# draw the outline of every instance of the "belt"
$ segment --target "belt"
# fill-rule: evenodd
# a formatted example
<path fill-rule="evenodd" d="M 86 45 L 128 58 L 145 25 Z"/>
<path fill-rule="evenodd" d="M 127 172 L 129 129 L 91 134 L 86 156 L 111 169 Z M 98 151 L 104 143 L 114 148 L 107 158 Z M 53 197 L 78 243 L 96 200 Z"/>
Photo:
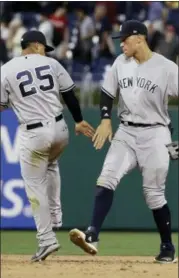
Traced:
<path fill-rule="evenodd" d="M 42 122 L 37 122 L 39 123 L 30 124 L 26 126 L 27 130 L 29 130 L 34 129 L 39 127 L 43 127 L 43 126 Z M 61 114 L 56 117 L 55 118 L 56 122 L 57 122 L 63 119 L 63 115 Z"/>
<path fill-rule="evenodd" d="M 158 123 L 154 124 L 150 124 L 136 123 L 124 121 L 122 121 L 120 122 L 126 126 L 142 127 L 150 127 L 158 125 L 161 125 Z"/>

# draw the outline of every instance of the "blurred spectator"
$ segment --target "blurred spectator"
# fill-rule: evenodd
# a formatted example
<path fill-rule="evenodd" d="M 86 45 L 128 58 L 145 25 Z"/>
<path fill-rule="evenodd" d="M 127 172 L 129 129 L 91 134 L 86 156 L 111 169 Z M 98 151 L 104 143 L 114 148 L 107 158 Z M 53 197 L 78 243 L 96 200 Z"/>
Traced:
<path fill-rule="evenodd" d="M 155 51 L 157 46 L 158 46 L 159 42 L 163 37 L 164 36 L 163 33 L 163 25 L 162 21 L 157 20 L 153 22 L 148 21 L 144 22 L 146 26 L 148 29 L 148 44 L 151 50 L 154 51 Z"/>
<path fill-rule="evenodd" d="M 8 60 L 8 55 L 6 45 L 3 39 L 0 38 L 0 66 L 7 62 Z"/>
<path fill-rule="evenodd" d="M 1 5 L 1 39 L 2 37 L 1 48 L 3 53 L 8 52 L 8 57 L 11 58 L 21 54 L 20 39 L 22 35 L 27 29 L 36 28 L 44 33 L 49 44 L 56 48 L 50 55 L 59 60 L 65 67 L 65 64 L 73 69 L 75 63 L 78 71 L 80 66 L 83 73 L 84 71 L 84 64 L 87 72 L 89 68 L 94 72 L 104 67 L 107 62 L 121 53 L 120 40 L 111 40 L 111 33 L 118 31 L 121 24 L 124 20 L 133 19 L 137 19 L 145 22 L 149 32 L 148 41 L 149 45 L 152 51 L 159 51 L 169 59 L 176 60 L 177 46 L 179 30 L 179 4 L 177 1 L 169 2 L 149 2 L 121 1 L 113 2 L 109 1 L 83 2 L 76 1 L 68 2 L 47 1 L 37 2 L 3 1 Z M 175 31 L 170 27 L 167 31 L 163 28 L 165 24 L 175 26 Z M 7 52 L 4 47 L 4 42 L 7 49 Z M 40 21 L 36 19 L 40 17 Z"/>
<path fill-rule="evenodd" d="M 56 55 L 59 60 L 65 58 L 66 52 L 68 48 L 69 36 L 68 22 L 67 15 L 66 16 L 67 11 L 65 7 L 58 7 L 53 14 L 49 16 L 49 18 L 54 27 L 53 32 L 53 41 L 52 39 L 53 44 L 56 48 Z"/>
<path fill-rule="evenodd" d="M 41 13 L 40 16 L 39 20 L 40 22 L 38 29 L 45 35 L 47 42 L 47 44 L 52 46 L 54 44 L 52 43 L 53 37 L 53 32 L 54 28 L 51 22 L 49 21 L 48 16 L 47 14 L 43 13 Z"/>
<path fill-rule="evenodd" d="M 174 1 L 172 2 L 165 2 L 166 7 L 168 8 L 166 14 L 166 20 L 167 24 L 173 25 L 175 28 L 177 34 L 179 35 L 179 2 Z"/>
<path fill-rule="evenodd" d="M 126 2 L 121 1 L 119 4 L 120 10 L 124 11 L 122 13 L 125 18 L 125 20 L 129 20 L 134 19 L 141 21 L 147 20 L 146 19 L 147 14 L 147 10 L 148 4 L 147 6 L 145 2 L 137 1 L 124 1 Z M 120 4 L 124 3 L 123 4 L 123 5 Z"/>
<path fill-rule="evenodd" d="M 109 58 L 113 57 L 115 54 L 115 50 L 113 42 L 111 38 L 110 34 L 112 30 L 112 26 L 108 20 L 107 16 L 107 10 L 105 5 L 103 4 L 97 4 L 95 8 L 94 15 L 94 22 L 96 34 L 99 38 L 99 51 L 98 56 L 102 57 Z"/>
<path fill-rule="evenodd" d="M 8 23 L 9 23 L 12 18 L 13 10 L 12 5 L 12 1 L 1 1 L 0 4 L 0 11 L 1 21 Z"/>
<path fill-rule="evenodd" d="M 38 17 L 37 13 L 29 12 L 25 12 L 20 14 L 21 15 L 21 19 L 23 23 L 23 24 L 28 30 L 31 29 L 37 29 L 39 21 L 38 23 Z"/>
<path fill-rule="evenodd" d="M 7 22 L 4 20 L 2 20 L 1 23 L 1 31 L 0 29 L 1 38 L 5 41 L 8 39 L 9 35 L 9 31 L 8 22 Z"/>
<path fill-rule="evenodd" d="M 113 26 L 111 25 L 115 22 L 117 14 L 117 2 L 115 1 L 99 1 L 101 2 L 95 2 L 99 4 L 96 4 L 96 6 L 99 5 L 104 5 L 106 9 L 106 15 L 108 19 L 111 26 Z"/>
<path fill-rule="evenodd" d="M 79 60 L 85 64 L 90 64 L 91 62 L 92 57 L 91 53 L 92 41 L 92 37 L 94 36 L 95 32 L 94 24 L 92 19 L 91 17 L 87 15 L 87 13 L 83 7 L 80 7 L 76 9 L 77 20 L 77 24 L 78 36 L 77 43 L 74 50 L 74 58 L 78 59 Z"/>
<path fill-rule="evenodd" d="M 154 2 L 156 1 L 152 2 L 148 2 L 149 6 L 148 15 L 148 20 L 152 22 L 156 20 L 162 20 L 163 16 L 163 10 L 164 6 L 162 2 L 160 1 L 156 2 L 158 1 Z"/>
<path fill-rule="evenodd" d="M 120 43 L 121 43 L 119 39 L 116 39 L 114 40 L 113 41 L 114 46 L 115 50 L 115 56 L 117 56 L 121 54 L 122 53 L 122 49 L 120 45 Z M 120 21 L 116 20 L 117 21 L 113 24 L 113 28 L 112 33 L 115 34 L 119 33 L 121 24 Z"/>
<path fill-rule="evenodd" d="M 9 24 L 9 36 L 7 42 L 7 47 L 10 52 L 10 57 L 15 57 L 20 55 L 21 53 L 21 49 L 20 42 L 22 35 L 26 32 L 26 28 L 23 25 L 23 23 L 20 17 L 15 17 Z"/>
<path fill-rule="evenodd" d="M 167 58 L 171 60 L 176 63 L 177 61 L 177 57 L 179 54 L 179 39 L 176 34 L 175 29 L 172 25 L 168 25 L 167 27 L 166 25 L 166 29 L 165 33 L 164 38 L 160 40 L 158 45 L 156 49 L 156 53 L 157 52 L 163 55 Z"/>

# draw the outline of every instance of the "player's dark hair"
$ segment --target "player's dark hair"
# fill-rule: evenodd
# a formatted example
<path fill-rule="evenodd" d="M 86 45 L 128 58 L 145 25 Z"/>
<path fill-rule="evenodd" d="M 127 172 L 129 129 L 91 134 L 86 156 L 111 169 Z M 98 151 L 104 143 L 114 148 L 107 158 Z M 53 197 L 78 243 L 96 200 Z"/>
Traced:
<path fill-rule="evenodd" d="M 29 47 L 30 43 L 28 42 L 21 42 L 21 46 L 23 50 Z"/>

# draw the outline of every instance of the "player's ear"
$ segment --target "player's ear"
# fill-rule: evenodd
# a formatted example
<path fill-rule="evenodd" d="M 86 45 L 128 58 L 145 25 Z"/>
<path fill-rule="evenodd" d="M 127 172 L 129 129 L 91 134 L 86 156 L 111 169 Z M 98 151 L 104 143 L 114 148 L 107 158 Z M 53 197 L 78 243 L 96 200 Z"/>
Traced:
<path fill-rule="evenodd" d="M 39 43 L 36 43 L 35 46 L 38 53 L 39 53 L 41 48 Z"/>
<path fill-rule="evenodd" d="M 142 37 L 139 35 L 137 35 L 136 38 L 136 43 L 139 44 L 142 42 Z"/>

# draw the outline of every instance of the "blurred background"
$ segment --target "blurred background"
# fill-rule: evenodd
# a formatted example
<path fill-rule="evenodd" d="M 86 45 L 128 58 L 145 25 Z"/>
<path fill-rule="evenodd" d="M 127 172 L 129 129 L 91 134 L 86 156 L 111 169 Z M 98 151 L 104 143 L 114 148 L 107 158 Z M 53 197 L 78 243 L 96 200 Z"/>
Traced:
<path fill-rule="evenodd" d="M 179 2 L 119 1 L 98 1 L 76 2 L 34 1 L 14 2 L 1 2 L 1 22 L 0 61 L 1 65 L 5 63 L 10 59 L 21 54 L 20 39 L 24 32 L 31 29 L 41 30 L 45 35 L 49 44 L 55 46 L 55 51 L 50 55 L 62 63 L 74 80 L 77 87 L 76 91 L 79 97 L 85 118 L 96 128 L 100 119 L 98 106 L 99 102 L 99 89 L 106 73 L 114 60 L 121 52 L 119 40 L 112 41 L 111 34 L 117 32 L 124 20 L 137 19 L 145 23 L 148 28 L 149 34 L 148 41 L 152 50 L 162 54 L 176 63 L 179 61 Z M 64 112 L 70 131 L 70 144 L 60 160 L 60 164 L 62 180 L 62 201 L 64 213 L 63 224 L 65 229 L 72 227 L 87 227 L 91 215 L 96 179 L 100 173 L 103 161 L 108 148 L 108 144 L 99 152 L 95 151 L 87 138 L 74 136 L 74 123 L 66 108 Z M 1 229 L 34 229 L 34 222 L 32 216 L 31 209 L 24 190 L 24 186 L 21 176 L 18 155 L 18 123 L 14 113 L 10 110 L 1 113 Z M 104 228 L 111 229 L 129 229 L 156 230 L 151 214 L 144 201 L 142 193 L 142 177 L 136 169 L 121 181 L 112 210 L 105 222 Z M 167 195 L 172 213 L 173 220 L 172 227 L 174 231 L 178 230 L 178 162 L 172 162 L 167 182 Z M 178 108 L 172 106 L 169 110 L 174 128 L 173 140 L 178 140 Z M 113 129 L 117 128 L 119 121 L 116 116 L 117 111 L 114 106 L 113 113 Z"/>
<path fill-rule="evenodd" d="M 55 47 L 55 51 L 50 55 L 58 60 L 68 70 L 80 91 L 81 104 L 87 106 L 93 106 L 95 103 L 94 93 L 99 87 L 107 70 L 114 60 L 121 52 L 119 40 L 111 40 L 111 34 L 118 31 L 123 21 L 131 19 L 136 19 L 145 23 L 149 32 L 149 44 L 152 50 L 160 53 L 178 64 L 179 48 L 179 6 L 178 2 L 159 2 L 141 1 L 137 2 L 127 1 L 94 1 L 78 2 L 74 1 L 70 2 L 57 1 L 15 2 L 8 1 L 6 2 L 1 2 L 1 28 L 0 51 L 0 63 L 2 64 L 21 53 L 20 43 L 20 39 L 24 32 L 30 29 L 38 29 L 44 33 L 49 44 Z"/>

